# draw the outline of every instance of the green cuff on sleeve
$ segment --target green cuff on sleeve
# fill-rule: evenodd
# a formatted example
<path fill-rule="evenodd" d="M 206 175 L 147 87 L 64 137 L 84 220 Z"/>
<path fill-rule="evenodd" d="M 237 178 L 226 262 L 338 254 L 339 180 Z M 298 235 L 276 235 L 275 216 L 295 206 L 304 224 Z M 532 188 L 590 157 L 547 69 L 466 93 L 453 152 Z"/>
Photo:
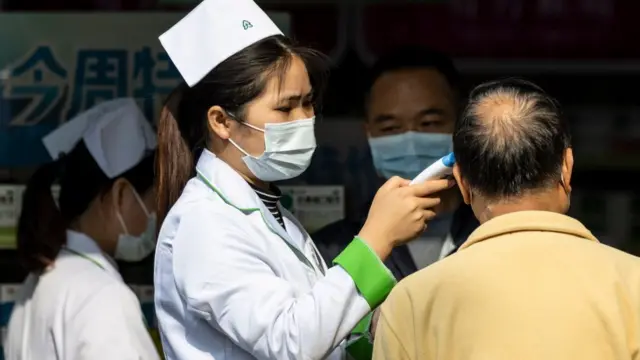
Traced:
<path fill-rule="evenodd" d="M 351 277 L 355 283 L 356 287 L 368 303 L 371 309 L 375 309 L 388 295 L 396 284 L 396 280 L 394 276 L 379 258 L 362 239 L 356 237 L 334 261 L 334 264 L 340 265 Z"/>
<path fill-rule="evenodd" d="M 373 357 L 373 345 L 368 338 L 364 336 L 360 336 L 359 338 L 347 346 L 346 350 L 351 359 L 356 360 L 371 360 Z"/>
<path fill-rule="evenodd" d="M 356 325 L 351 334 L 351 341 L 348 342 L 346 349 L 351 359 L 356 360 L 371 360 L 373 355 L 373 347 L 370 328 L 371 328 L 373 316 L 373 312 L 371 312 Z"/>
<path fill-rule="evenodd" d="M 371 333 L 370 329 L 372 324 L 373 318 L 373 312 L 371 312 L 365 316 L 356 326 L 352 331 L 351 334 L 358 335 L 368 335 Z"/>

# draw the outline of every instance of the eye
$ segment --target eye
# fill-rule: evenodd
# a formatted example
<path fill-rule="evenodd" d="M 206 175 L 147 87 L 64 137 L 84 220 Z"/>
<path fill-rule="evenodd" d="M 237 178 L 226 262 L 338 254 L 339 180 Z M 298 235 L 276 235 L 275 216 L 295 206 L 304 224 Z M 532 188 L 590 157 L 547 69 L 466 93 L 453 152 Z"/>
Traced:
<path fill-rule="evenodd" d="M 380 131 L 383 132 L 393 132 L 398 131 L 400 130 L 400 126 L 392 125 L 390 126 L 384 126 L 380 128 Z"/>
<path fill-rule="evenodd" d="M 431 127 L 438 126 L 440 125 L 440 121 L 435 120 L 431 120 L 429 121 L 423 121 L 421 124 L 422 127 Z"/>
<path fill-rule="evenodd" d="M 287 113 L 291 112 L 292 108 L 290 107 L 280 107 L 275 110 L 285 113 Z"/>

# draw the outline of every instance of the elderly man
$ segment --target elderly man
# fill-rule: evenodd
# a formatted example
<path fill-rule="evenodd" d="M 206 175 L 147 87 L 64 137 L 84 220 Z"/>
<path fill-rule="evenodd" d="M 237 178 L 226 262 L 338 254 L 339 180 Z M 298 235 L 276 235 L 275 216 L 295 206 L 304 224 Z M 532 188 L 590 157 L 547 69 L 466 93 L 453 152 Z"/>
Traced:
<path fill-rule="evenodd" d="M 374 360 L 458 360 L 484 359 L 499 360 L 599 360 L 640 359 L 640 259 L 599 243 L 587 228 L 578 221 L 565 215 L 570 203 L 573 156 L 567 126 L 557 103 L 535 84 L 517 80 L 505 80 L 482 85 L 472 92 L 469 103 L 454 132 L 454 151 L 457 159 L 454 174 L 465 202 L 470 205 L 481 224 L 455 254 L 407 278 L 398 285 L 383 306 L 376 336 Z"/>

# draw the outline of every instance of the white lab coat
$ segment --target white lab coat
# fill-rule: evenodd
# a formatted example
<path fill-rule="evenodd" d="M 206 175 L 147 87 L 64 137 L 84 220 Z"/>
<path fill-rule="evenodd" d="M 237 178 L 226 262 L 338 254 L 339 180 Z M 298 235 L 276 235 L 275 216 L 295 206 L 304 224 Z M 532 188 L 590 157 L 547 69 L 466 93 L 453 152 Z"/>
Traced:
<path fill-rule="evenodd" d="M 84 234 L 67 231 L 67 250 L 61 250 L 52 268 L 40 276 L 30 274 L 24 283 L 10 319 L 5 350 L 7 360 L 159 360 L 159 355 L 144 324 L 140 304 L 135 295 L 124 283 L 112 261 L 102 254 L 96 243 Z M 70 251 L 77 251 L 81 256 Z"/>
<path fill-rule="evenodd" d="M 351 277 L 339 266 L 328 269 L 316 253 L 316 249 L 308 234 L 293 216 L 281 206 L 286 230 L 282 228 L 243 178 L 215 155 L 205 150 L 198 161 L 197 169 L 217 191 L 212 190 L 198 177 L 190 180 L 181 196 L 169 213 L 162 226 L 156 250 L 155 275 L 155 304 L 166 360 L 234 360 L 255 359 L 300 360 L 341 359 L 345 357 L 344 340 L 359 321 L 371 310 L 366 300 L 359 294 Z"/>

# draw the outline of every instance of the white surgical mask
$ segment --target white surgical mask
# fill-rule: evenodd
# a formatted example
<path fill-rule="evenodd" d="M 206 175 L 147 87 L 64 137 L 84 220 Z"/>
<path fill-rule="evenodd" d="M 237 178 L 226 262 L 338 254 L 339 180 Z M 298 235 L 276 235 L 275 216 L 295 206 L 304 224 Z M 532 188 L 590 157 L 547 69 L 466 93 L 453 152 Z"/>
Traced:
<path fill-rule="evenodd" d="M 410 131 L 400 134 L 384 136 L 373 138 L 369 138 L 369 143 L 375 168 L 380 175 L 388 179 L 394 176 L 398 176 L 409 180 L 414 178 L 424 169 L 452 151 L 452 134 L 446 134 L 414 132 Z"/>
<path fill-rule="evenodd" d="M 123 232 L 118 239 L 114 257 L 119 260 L 130 262 L 140 261 L 147 257 L 155 249 L 156 214 L 148 211 L 142 200 L 135 190 L 132 189 L 136 198 L 148 219 L 146 228 L 144 232 L 138 236 L 131 235 L 128 231 L 127 227 L 121 214 L 117 211 L 116 215 L 121 225 Z"/>
<path fill-rule="evenodd" d="M 309 166 L 316 147 L 316 142 L 314 129 L 315 117 L 283 123 L 267 123 L 264 130 L 244 122 L 240 123 L 253 129 L 264 133 L 265 145 L 265 152 L 259 156 L 252 156 L 233 141 L 229 140 L 235 147 L 245 155 L 242 159 L 250 171 L 260 180 L 267 182 L 286 180 L 296 177 L 303 173 Z"/>

